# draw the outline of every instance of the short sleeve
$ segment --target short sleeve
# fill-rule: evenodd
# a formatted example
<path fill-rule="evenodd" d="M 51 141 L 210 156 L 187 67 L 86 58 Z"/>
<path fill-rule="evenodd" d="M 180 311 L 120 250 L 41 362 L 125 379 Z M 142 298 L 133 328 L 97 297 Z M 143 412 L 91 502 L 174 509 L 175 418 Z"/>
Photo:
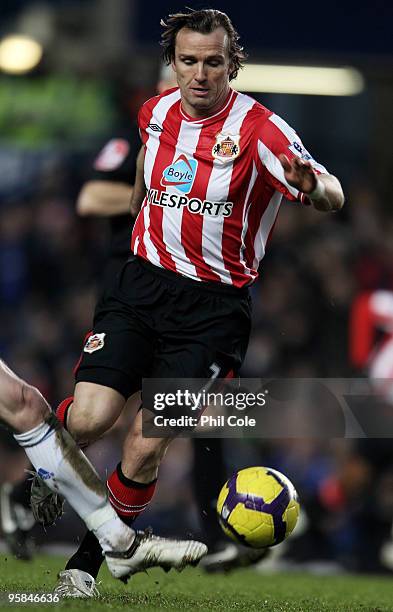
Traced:
<path fill-rule="evenodd" d="M 290 200 L 304 200 L 305 195 L 287 183 L 281 163 L 279 159 L 279 154 L 284 154 L 290 159 L 295 157 L 299 157 L 310 162 L 316 173 L 320 174 L 327 173 L 326 168 L 317 162 L 307 150 L 296 132 L 282 119 L 277 115 L 273 113 L 262 123 L 257 136 L 257 148 L 258 156 L 266 171 L 266 177 L 269 183 L 277 190 Z"/>

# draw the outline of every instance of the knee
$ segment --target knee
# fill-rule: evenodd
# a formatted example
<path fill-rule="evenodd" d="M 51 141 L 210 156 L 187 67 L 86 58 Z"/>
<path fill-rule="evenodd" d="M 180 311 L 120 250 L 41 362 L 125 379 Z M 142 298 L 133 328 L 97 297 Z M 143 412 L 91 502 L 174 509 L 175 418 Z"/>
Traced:
<path fill-rule="evenodd" d="M 22 432 L 29 431 L 44 421 L 50 415 L 50 410 L 48 405 L 39 391 L 34 387 L 22 381 L 15 381 L 11 393 L 12 397 L 11 401 L 13 406 L 13 421 L 12 425 L 17 431 Z"/>
<path fill-rule="evenodd" d="M 103 432 L 102 428 L 92 412 L 91 408 L 74 400 L 69 409 L 67 421 L 67 429 L 77 443 L 80 444 L 91 442 L 99 437 Z"/>
<path fill-rule="evenodd" d="M 75 398 L 68 411 L 67 422 L 67 429 L 78 444 L 84 444 L 92 442 L 96 440 L 104 434 L 114 424 L 118 417 L 119 413 L 119 409 L 113 410 L 101 398 L 96 397 L 92 402 L 90 398 L 85 399 L 79 398 Z"/>

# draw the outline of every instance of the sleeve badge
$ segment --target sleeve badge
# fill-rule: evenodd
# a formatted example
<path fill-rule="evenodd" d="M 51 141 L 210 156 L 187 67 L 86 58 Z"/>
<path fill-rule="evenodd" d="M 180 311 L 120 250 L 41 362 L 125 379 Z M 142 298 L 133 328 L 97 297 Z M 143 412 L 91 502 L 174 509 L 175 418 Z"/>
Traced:
<path fill-rule="evenodd" d="M 123 139 L 112 139 L 103 148 L 94 162 L 94 168 L 99 171 L 111 171 L 116 169 L 121 166 L 128 154 L 130 149 L 129 143 Z"/>

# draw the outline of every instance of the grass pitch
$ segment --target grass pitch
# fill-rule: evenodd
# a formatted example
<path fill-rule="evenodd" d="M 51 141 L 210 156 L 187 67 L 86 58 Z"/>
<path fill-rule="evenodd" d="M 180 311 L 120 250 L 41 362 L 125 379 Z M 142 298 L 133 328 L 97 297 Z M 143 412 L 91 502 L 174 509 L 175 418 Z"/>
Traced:
<path fill-rule="evenodd" d="M 127 586 L 111 578 L 105 567 L 101 572 L 100 600 L 66 600 L 50 605 L 27 603 L 23 605 L 8 605 L 5 593 L 51 592 L 56 581 L 57 572 L 63 568 L 64 560 L 57 557 L 39 556 L 31 563 L 17 561 L 10 557 L 0 556 L 0 610 L 47 609 L 54 606 L 58 609 L 91 611 L 124 609 L 128 611 L 149 612 L 167 610 L 175 611 L 186 610 L 204 612 L 216 611 L 277 612 L 393 612 L 393 578 L 348 576 L 318 577 L 301 574 L 262 575 L 250 570 L 240 570 L 227 575 L 208 576 L 198 569 L 187 570 L 180 574 L 173 572 L 166 574 L 160 570 L 154 570 L 132 577 Z"/>

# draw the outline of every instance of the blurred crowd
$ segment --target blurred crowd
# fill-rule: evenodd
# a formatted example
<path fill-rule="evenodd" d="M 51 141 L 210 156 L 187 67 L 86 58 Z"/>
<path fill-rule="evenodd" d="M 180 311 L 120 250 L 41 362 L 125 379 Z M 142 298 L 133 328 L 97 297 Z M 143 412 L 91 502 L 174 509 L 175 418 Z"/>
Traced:
<path fill-rule="evenodd" d="M 253 288 L 253 331 L 242 375 L 252 377 L 349 377 L 358 375 L 349 360 L 348 341 L 349 315 L 354 298 L 361 292 L 380 288 L 393 289 L 393 213 L 381 202 L 375 189 L 360 176 L 346 186 L 347 204 L 339 214 L 323 214 L 297 204 L 284 202 L 260 272 L 260 279 Z M 78 358 L 85 333 L 90 329 L 99 282 L 107 251 L 107 226 L 104 220 L 78 217 L 75 211 L 76 197 L 89 172 L 90 156 L 80 153 L 58 156 L 54 161 L 42 165 L 28 190 L 3 197 L 0 208 L 0 355 L 25 379 L 39 388 L 52 406 L 73 392 L 72 369 Z M 371 571 L 381 569 L 381 551 L 389 536 L 393 510 L 393 449 L 389 440 L 326 440 L 322 438 L 305 440 L 228 440 L 228 471 L 255 464 L 271 465 L 289 475 L 298 488 L 307 523 L 298 537 L 289 543 L 285 555 L 290 559 L 305 561 L 317 558 L 339 562 L 347 568 Z M 192 450 L 187 440 L 179 440 L 170 451 L 162 471 L 157 497 L 141 524 L 153 523 L 164 532 L 199 532 L 189 477 Z M 118 459 L 121 437 L 127 423 L 127 415 L 121 425 L 89 452 L 101 473 L 112 470 Z M 0 482 L 17 480 L 24 467 L 24 459 L 2 432 L 0 448 Z M 70 525 L 75 521 L 70 512 L 63 520 Z M 59 531 L 50 530 L 48 536 L 59 539 Z M 66 527 L 60 536 L 67 538 Z"/>

